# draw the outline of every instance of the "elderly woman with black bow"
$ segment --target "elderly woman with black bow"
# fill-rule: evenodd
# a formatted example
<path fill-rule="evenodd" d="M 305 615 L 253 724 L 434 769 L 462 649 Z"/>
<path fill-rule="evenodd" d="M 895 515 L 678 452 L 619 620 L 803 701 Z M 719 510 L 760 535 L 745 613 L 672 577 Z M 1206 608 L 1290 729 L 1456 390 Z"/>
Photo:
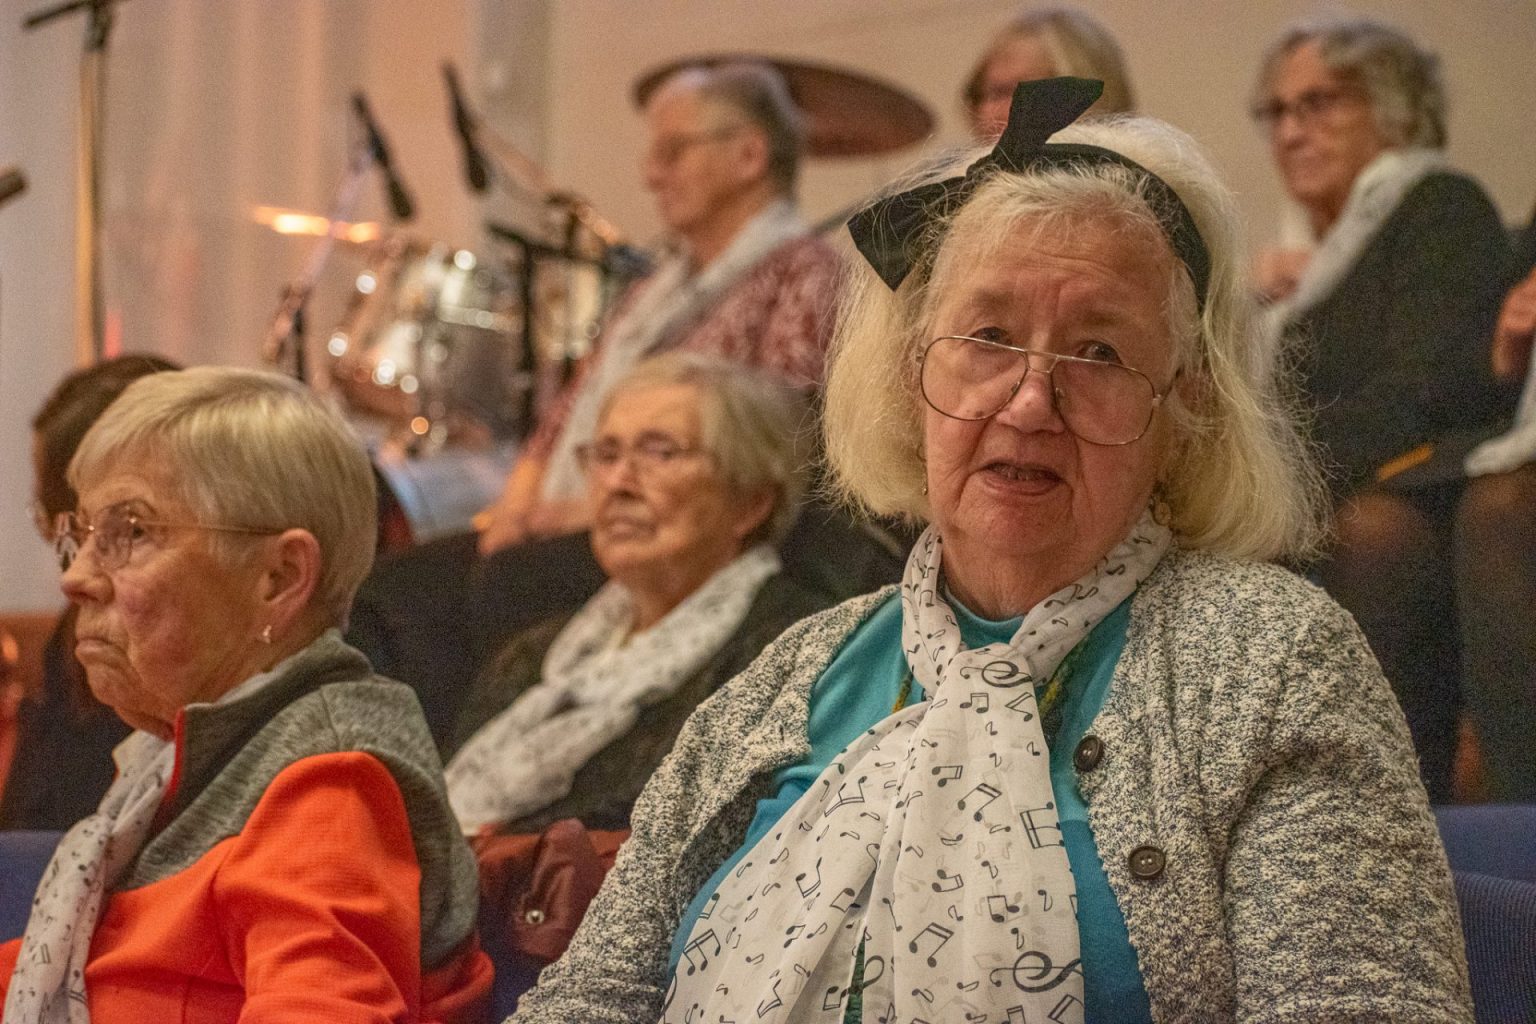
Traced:
<path fill-rule="evenodd" d="M 1020 86 L 998 147 L 958 174 L 880 200 L 849 225 L 872 270 L 859 275 L 841 320 L 825 413 L 829 462 L 846 493 L 872 510 L 927 521 L 899 587 L 854 600 L 793 627 L 692 719 L 635 809 L 635 831 L 567 954 L 519 1010 L 518 1022 L 699 1020 L 836 1021 L 1471 1020 L 1468 987 L 1452 886 L 1397 704 L 1352 620 L 1314 587 L 1261 559 L 1307 550 L 1320 532 L 1317 477 L 1255 351 L 1230 199 L 1188 138 L 1155 121 L 1131 120 L 1068 126 L 1098 95 L 1098 83 L 1059 78 Z"/>
<path fill-rule="evenodd" d="M 252 371 L 203 368 L 155 374 L 131 384 L 84 437 L 69 469 L 79 509 L 62 517 L 56 531 L 65 593 L 78 608 L 75 650 L 93 694 L 136 730 L 114 751 L 119 774 L 98 808 L 64 836 L 42 881 L 23 938 L 0 948 L 4 1024 L 173 1021 L 453 1021 L 474 1019 L 490 986 L 489 964 L 475 941 L 475 864 L 450 811 L 435 750 L 412 692 L 373 675 L 366 659 L 339 639 L 352 596 L 371 563 L 375 543 L 373 477 L 366 455 L 340 419 L 295 381 Z"/>

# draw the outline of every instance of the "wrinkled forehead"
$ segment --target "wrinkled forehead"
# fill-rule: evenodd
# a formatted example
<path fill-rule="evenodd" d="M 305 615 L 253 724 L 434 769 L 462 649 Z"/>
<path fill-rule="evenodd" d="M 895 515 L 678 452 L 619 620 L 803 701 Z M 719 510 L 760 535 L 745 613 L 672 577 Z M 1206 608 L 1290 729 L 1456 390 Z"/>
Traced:
<path fill-rule="evenodd" d="M 664 384 L 622 386 L 611 395 L 604 406 L 595 435 L 597 439 L 632 440 L 645 435 L 664 435 L 687 444 L 697 443 L 700 439 L 703 415 L 701 390 L 692 384 L 668 383 Z"/>

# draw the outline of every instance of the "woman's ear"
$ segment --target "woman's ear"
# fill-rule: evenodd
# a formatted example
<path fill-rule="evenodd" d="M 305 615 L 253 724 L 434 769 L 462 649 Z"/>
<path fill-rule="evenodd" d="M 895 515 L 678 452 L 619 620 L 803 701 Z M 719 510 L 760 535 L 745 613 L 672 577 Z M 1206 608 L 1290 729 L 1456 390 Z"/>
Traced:
<path fill-rule="evenodd" d="M 739 510 L 732 525 L 731 534 L 740 542 L 744 542 L 761 528 L 772 517 L 778 498 L 777 489 L 770 487 L 764 487 L 758 491 L 744 495 L 740 501 Z"/>
<path fill-rule="evenodd" d="M 292 528 L 266 540 L 266 555 L 263 561 L 259 597 L 266 604 L 270 622 L 280 631 L 305 613 L 318 589 L 323 566 L 323 559 L 318 540 L 308 530 Z"/>

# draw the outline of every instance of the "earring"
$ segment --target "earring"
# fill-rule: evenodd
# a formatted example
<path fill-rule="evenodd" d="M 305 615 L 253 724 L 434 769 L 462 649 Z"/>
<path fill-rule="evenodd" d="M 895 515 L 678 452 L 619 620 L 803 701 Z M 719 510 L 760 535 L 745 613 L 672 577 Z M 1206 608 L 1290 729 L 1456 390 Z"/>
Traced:
<path fill-rule="evenodd" d="M 272 643 L 272 632 L 273 628 L 271 624 L 265 626 L 260 635 L 261 643 L 269 645 Z"/>

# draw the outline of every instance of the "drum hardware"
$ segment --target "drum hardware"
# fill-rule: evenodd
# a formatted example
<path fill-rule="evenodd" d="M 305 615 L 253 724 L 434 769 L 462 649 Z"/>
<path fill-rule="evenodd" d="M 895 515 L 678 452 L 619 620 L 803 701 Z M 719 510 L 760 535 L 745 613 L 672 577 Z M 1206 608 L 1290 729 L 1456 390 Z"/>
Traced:
<path fill-rule="evenodd" d="M 106 108 L 106 74 L 108 41 L 113 22 L 113 7 L 124 0 L 68 0 L 25 17 L 21 27 L 31 31 L 75 11 L 85 10 L 89 15 L 79 69 L 80 109 L 76 155 L 76 361 L 82 367 L 101 361 L 105 345 L 99 228 L 103 115 Z"/>

